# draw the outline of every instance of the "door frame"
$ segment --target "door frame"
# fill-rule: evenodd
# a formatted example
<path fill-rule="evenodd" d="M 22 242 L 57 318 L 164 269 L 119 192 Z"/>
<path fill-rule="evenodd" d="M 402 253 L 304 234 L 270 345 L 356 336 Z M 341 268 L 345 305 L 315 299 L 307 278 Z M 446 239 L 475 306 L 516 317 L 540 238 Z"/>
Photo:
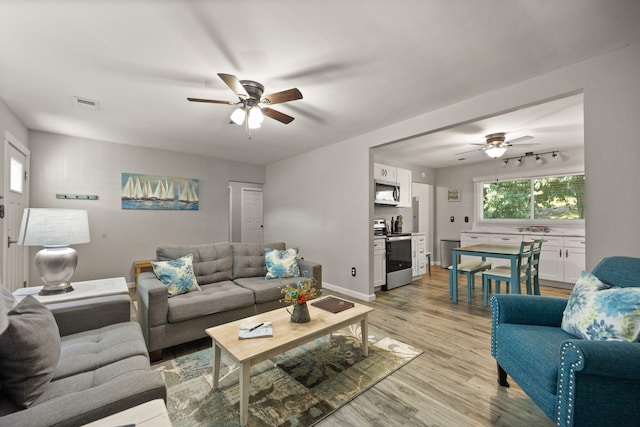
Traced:
<path fill-rule="evenodd" d="M 4 172 L 2 178 L 2 193 L 0 196 L 0 204 L 6 205 L 6 197 L 10 191 L 10 145 L 25 156 L 25 171 L 27 178 L 30 178 L 30 159 L 31 154 L 30 150 L 15 137 L 9 130 L 5 130 L 3 141 L 3 166 Z M 2 237 L 0 255 L 0 281 L 6 285 L 7 264 L 8 248 L 6 243 L 9 239 L 8 228 L 8 222 L 2 219 Z M 30 206 L 30 180 L 26 179 L 24 190 L 25 208 Z M 26 253 L 27 260 L 23 264 L 24 268 L 23 275 L 28 281 L 29 275 L 29 264 L 28 262 L 29 252 L 27 248 Z M 17 240 L 18 235 L 12 237 Z"/>

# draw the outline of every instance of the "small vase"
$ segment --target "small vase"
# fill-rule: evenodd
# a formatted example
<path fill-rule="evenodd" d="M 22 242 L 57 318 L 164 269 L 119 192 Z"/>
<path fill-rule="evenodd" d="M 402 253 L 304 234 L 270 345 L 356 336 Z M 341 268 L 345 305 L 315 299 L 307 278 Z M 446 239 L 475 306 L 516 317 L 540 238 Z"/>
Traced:
<path fill-rule="evenodd" d="M 293 306 L 293 311 L 291 314 L 291 322 L 296 323 L 305 323 L 310 321 L 310 315 L 307 304 L 306 302 L 301 304 L 295 303 Z"/>

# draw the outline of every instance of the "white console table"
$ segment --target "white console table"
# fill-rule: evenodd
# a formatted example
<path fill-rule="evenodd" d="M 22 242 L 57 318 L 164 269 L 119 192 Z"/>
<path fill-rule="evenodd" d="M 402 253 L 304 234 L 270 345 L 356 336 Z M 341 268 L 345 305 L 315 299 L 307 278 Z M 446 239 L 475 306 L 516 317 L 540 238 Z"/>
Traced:
<path fill-rule="evenodd" d="M 37 295 L 42 288 L 42 286 L 27 287 L 16 290 L 13 294 L 18 301 L 24 299 L 27 295 L 31 295 L 44 304 L 48 304 L 72 301 L 111 295 L 124 294 L 129 295 L 129 290 L 126 281 L 124 277 L 111 278 L 77 282 L 72 282 L 71 284 L 74 290 L 70 292 L 53 295 Z"/>

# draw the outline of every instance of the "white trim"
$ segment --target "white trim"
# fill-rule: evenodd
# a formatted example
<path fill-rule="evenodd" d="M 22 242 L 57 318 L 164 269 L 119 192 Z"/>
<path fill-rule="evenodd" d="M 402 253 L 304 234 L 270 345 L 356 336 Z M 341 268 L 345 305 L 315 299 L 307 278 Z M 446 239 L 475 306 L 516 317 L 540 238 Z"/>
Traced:
<path fill-rule="evenodd" d="M 335 285 L 324 282 L 323 283 L 321 288 L 326 289 L 343 294 L 363 301 L 370 302 L 374 301 L 376 298 L 375 293 L 371 294 L 365 294 Z"/>

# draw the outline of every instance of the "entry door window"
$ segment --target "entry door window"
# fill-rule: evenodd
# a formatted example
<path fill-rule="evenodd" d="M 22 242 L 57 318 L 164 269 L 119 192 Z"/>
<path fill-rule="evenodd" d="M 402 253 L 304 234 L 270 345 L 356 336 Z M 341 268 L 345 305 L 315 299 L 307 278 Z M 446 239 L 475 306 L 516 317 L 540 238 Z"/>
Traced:
<path fill-rule="evenodd" d="M 10 166 L 10 190 L 17 193 L 22 194 L 24 186 L 24 166 L 23 162 L 19 159 L 11 157 Z"/>

